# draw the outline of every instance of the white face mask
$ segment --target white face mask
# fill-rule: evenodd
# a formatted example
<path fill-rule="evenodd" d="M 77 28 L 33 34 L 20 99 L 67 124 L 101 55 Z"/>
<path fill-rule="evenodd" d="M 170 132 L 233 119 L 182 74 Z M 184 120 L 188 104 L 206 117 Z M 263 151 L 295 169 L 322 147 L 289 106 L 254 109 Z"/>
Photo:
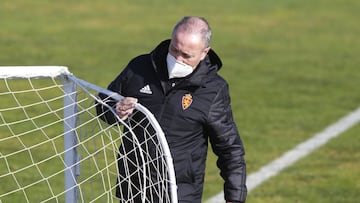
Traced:
<path fill-rule="evenodd" d="M 169 52 L 167 55 L 167 66 L 170 80 L 172 78 L 179 78 L 184 77 L 192 73 L 193 71 L 193 67 L 184 63 L 177 61 Z"/>

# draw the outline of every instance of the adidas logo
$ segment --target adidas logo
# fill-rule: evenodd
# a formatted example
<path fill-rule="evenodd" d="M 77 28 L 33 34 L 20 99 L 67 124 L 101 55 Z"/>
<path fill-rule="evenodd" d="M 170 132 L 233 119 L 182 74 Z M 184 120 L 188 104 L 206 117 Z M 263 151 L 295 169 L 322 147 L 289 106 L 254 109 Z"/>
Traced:
<path fill-rule="evenodd" d="M 152 94 L 152 92 L 149 85 L 147 85 L 142 88 L 140 90 L 141 93 L 150 94 Z"/>

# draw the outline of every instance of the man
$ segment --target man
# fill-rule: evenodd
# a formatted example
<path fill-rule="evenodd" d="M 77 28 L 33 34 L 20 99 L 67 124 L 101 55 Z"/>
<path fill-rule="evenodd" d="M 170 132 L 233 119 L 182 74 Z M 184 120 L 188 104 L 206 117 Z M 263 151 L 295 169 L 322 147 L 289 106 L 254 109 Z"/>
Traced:
<path fill-rule="evenodd" d="M 132 60 L 122 72 L 109 84 L 108 89 L 123 95 L 124 99 L 116 103 L 115 109 L 120 118 L 125 119 L 133 112 L 135 103 L 139 102 L 152 112 L 160 124 L 166 136 L 173 158 L 178 189 L 178 198 L 181 203 L 189 202 L 194 203 L 201 202 L 204 180 L 206 158 L 209 140 L 214 152 L 218 157 L 217 165 L 221 171 L 220 174 L 224 180 L 224 193 L 226 202 L 244 202 L 247 194 L 246 183 L 246 167 L 244 159 L 244 148 L 233 119 L 227 82 L 216 73 L 223 66 L 220 59 L 210 47 L 211 30 L 208 23 L 204 18 L 190 16 L 182 19 L 173 29 L 171 40 L 166 40 L 160 43 L 151 53 L 138 56 Z"/>

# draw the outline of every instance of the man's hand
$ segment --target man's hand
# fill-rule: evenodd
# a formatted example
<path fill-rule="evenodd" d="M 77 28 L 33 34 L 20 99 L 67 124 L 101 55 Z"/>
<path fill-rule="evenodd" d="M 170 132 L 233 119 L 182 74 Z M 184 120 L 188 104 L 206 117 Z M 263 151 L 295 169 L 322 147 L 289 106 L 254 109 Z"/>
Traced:
<path fill-rule="evenodd" d="M 118 115 L 122 120 L 124 120 L 133 112 L 135 105 L 138 101 L 138 99 L 131 97 L 125 97 L 122 99 L 117 103 L 115 108 Z"/>

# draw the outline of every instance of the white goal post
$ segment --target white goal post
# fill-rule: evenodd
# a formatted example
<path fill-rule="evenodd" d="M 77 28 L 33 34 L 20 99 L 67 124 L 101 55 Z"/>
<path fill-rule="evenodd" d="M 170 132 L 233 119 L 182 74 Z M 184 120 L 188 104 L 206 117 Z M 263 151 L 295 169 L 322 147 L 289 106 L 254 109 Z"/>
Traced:
<path fill-rule="evenodd" d="M 140 104 L 136 104 L 134 113 L 127 119 L 123 121 L 115 113 L 112 105 L 123 96 L 80 79 L 70 73 L 67 67 L 59 66 L 0 66 L 0 202 L 64 202 L 68 203 L 81 202 L 177 202 L 177 190 L 175 176 L 171 154 L 164 133 L 152 113 Z M 110 114 L 114 122 L 106 121 Z"/>

